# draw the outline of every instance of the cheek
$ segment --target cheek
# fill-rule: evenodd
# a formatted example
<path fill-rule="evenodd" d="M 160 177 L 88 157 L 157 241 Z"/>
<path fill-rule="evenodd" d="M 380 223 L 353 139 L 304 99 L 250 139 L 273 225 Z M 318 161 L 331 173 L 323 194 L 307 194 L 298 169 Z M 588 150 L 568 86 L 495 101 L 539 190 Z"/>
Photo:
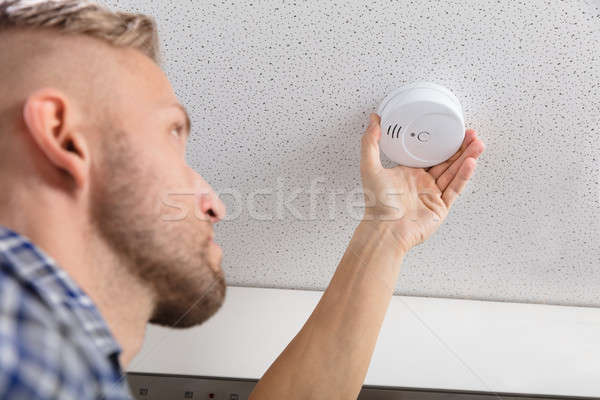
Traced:
<path fill-rule="evenodd" d="M 156 201 L 154 205 L 154 211 L 162 216 L 169 215 L 168 219 L 178 220 L 183 215 L 193 214 L 197 206 L 196 191 L 193 181 L 193 176 L 190 172 L 191 170 L 179 159 L 174 160 L 165 158 L 157 161 L 154 169 L 153 180 L 147 184 L 152 187 L 152 191 L 155 195 Z"/>

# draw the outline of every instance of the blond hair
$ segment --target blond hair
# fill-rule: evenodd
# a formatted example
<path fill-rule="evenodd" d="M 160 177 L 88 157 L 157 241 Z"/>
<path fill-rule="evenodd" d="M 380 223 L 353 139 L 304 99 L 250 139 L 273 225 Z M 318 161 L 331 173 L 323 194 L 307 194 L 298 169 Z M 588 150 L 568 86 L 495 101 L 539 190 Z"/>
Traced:
<path fill-rule="evenodd" d="M 79 0 L 0 0 L 0 37 L 3 30 L 14 28 L 33 29 L 39 29 L 44 28 L 67 34 L 81 34 L 97 38 L 115 46 L 135 48 L 152 59 L 158 64 L 160 60 L 158 41 L 158 36 L 154 19 L 146 15 L 123 12 L 114 12 L 91 2 Z"/>

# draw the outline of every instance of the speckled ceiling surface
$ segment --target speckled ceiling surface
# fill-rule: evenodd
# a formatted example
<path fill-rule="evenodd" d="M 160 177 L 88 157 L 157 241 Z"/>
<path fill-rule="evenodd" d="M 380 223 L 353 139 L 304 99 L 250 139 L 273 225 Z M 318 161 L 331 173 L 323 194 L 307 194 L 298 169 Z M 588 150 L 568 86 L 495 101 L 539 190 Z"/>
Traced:
<path fill-rule="evenodd" d="M 474 176 L 442 227 L 427 241 L 407 254 L 395 294 L 600 306 L 600 0 L 551 1 L 310 1 L 112 1 L 105 2 L 114 8 L 149 13 L 157 18 L 163 51 L 163 65 L 179 97 L 192 115 L 193 132 L 187 155 L 189 161 L 222 196 L 231 218 L 216 225 L 216 240 L 224 249 L 223 265 L 229 285 L 325 290 L 360 216 L 360 195 L 347 197 L 359 187 L 359 145 L 369 114 L 392 89 L 417 80 L 433 81 L 451 89 L 462 103 L 466 126 L 475 129 L 487 146 Z M 309 192 L 312 183 L 322 191 L 314 197 L 312 215 Z M 278 195 L 288 200 L 277 214 Z"/>

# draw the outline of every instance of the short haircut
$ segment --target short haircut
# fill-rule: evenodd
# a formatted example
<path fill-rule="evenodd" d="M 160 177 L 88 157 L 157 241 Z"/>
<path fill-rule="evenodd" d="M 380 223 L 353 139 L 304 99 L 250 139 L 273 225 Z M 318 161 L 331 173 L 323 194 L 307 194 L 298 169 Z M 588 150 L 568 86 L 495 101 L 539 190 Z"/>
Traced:
<path fill-rule="evenodd" d="M 115 12 L 91 2 L 80 0 L 0 0 L 0 39 L 3 31 L 16 28 L 27 29 L 49 29 L 65 34 L 81 34 L 96 38 L 115 46 L 135 48 L 159 64 L 160 60 L 157 29 L 154 19 L 148 15 L 123 12 Z"/>

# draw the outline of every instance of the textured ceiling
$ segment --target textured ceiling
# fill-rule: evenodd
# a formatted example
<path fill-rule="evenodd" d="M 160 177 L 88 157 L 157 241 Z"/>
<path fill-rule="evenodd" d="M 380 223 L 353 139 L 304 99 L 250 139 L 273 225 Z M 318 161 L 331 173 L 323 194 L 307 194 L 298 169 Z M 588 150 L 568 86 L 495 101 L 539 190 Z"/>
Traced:
<path fill-rule="evenodd" d="M 475 129 L 486 145 L 475 174 L 443 225 L 428 241 L 408 252 L 396 288 L 396 294 L 600 306 L 600 55 L 600 2 L 591 0 L 551 1 L 313 1 L 127 1 L 106 1 L 112 8 L 149 13 L 158 20 L 164 67 L 180 99 L 192 114 L 193 132 L 187 155 L 189 162 L 222 196 L 231 218 L 216 224 L 216 240 L 224 250 L 223 267 L 230 285 L 324 290 L 330 281 L 359 217 L 361 195 L 347 196 L 359 188 L 359 145 L 369 114 L 396 87 L 422 79 L 445 85 L 455 93 L 463 106 L 466 127 Z M 296 190 L 302 192 L 277 214 L 277 195 L 290 198 Z M 311 215 L 309 192 L 312 182 L 319 188 Z M 386 166 L 394 165 L 381 154 Z"/>

